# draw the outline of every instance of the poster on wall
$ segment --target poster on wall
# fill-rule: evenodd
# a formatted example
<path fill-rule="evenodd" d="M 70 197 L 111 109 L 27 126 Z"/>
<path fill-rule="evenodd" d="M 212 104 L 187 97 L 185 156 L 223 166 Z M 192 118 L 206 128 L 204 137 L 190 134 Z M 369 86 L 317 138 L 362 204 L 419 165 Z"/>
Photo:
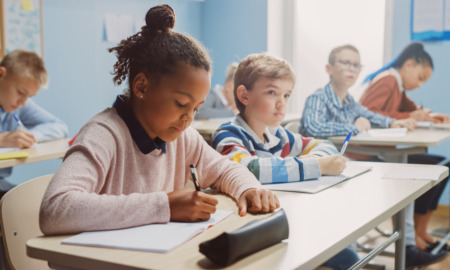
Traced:
<path fill-rule="evenodd" d="M 450 40 L 450 0 L 411 0 L 411 39 L 415 41 L 423 41 Z"/>
<path fill-rule="evenodd" d="M 0 0 L 0 5 L 1 17 L 0 15 L 1 33 L 0 37 L 1 43 L 0 58 L 14 49 L 22 49 L 36 52 L 38 55 L 43 56 L 42 27 L 42 0 Z"/>

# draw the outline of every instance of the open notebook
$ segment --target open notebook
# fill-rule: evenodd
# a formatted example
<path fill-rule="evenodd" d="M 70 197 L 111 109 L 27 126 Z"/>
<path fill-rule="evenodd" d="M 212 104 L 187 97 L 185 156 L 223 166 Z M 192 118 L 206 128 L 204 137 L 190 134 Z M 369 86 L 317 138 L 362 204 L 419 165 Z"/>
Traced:
<path fill-rule="evenodd" d="M 61 240 L 63 244 L 68 244 L 125 249 L 165 253 L 180 245 L 196 235 L 221 221 L 233 213 L 232 211 L 217 210 L 208 221 L 188 223 L 180 222 L 171 222 L 164 224 L 153 224 L 117 230 L 86 232 Z"/>
<path fill-rule="evenodd" d="M 322 176 L 318 179 L 310 180 L 306 181 L 285 183 L 275 184 L 265 184 L 264 187 L 268 189 L 282 191 L 287 191 L 307 193 L 316 193 L 349 179 L 357 176 L 370 170 L 371 168 L 370 166 L 353 165 L 346 167 L 343 173 L 337 176 Z"/>

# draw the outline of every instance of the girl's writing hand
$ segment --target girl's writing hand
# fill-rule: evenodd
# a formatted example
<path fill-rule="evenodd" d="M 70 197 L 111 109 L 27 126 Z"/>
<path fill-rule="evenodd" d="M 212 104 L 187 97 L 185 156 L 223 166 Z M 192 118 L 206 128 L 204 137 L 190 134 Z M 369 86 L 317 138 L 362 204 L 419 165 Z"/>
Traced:
<path fill-rule="evenodd" d="M 449 115 L 435 113 L 431 113 L 430 115 L 432 118 L 434 123 L 450 123 L 450 119 Z"/>
<path fill-rule="evenodd" d="M 264 213 L 271 212 L 280 207 L 279 201 L 275 194 L 272 191 L 261 188 L 257 189 L 250 189 L 245 191 L 240 197 L 238 201 L 239 213 L 240 216 L 244 216 L 247 212 L 256 213 Z"/>
<path fill-rule="evenodd" d="M 335 154 L 335 155 L 319 158 L 318 161 L 322 176 L 323 175 L 339 175 L 345 169 L 346 165 L 346 158 L 338 154 Z"/>
<path fill-rule="evenodd" d="M 419 109 L 421 110 L 416 110 L 410 113 L 410 117 L 413 118 L 418 121 L 432 121 L 432 117 L 430 115 L 430 110 L 428 109 Z"/>
<path fill-rule="evenodd" d="M 170 210 L 170 221 L 191 222 L 202 221 L 209 220 L 211 214 L 215 213 L 218 200 L 214 197 L 205 193 L 191 190 L 184 189 L 182 190 L 178 190 L 168 193 L 169 204 Z"/>
<path fill-rule="evenodd" d="M 32 146 L 32 145 L 36 143 L 36 139 L 33 134 L 25 130 L 18 130 L 10 132 L 5 132 L 1 134 L 0 135 L 0 147 L 11 147 L 28 148 Z"/>

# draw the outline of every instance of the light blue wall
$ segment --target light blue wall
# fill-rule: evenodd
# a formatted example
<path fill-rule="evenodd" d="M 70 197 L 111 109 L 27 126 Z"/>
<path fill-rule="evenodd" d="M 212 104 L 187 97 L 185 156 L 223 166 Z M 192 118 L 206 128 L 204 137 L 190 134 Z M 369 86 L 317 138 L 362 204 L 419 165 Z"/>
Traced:
<path fill-rule="evenodd" d="M 149 8 L 163 1 L 136 0 L 129 1 L 115 0 L 67 0 L 63 1 L 55 0 L 44 0 L 43 6 L 44 60 L 50 76 L 49 89 L 41 90 L 34 100 L 55 115 L 59 117 L 69 125 L 69 135 L 72 136 L 78 132 L 82 125 L 94 115 L 112 104 L 116 95 L 124 89 L 126 85 L 118 87 L 113 85 L 111 71 L 117 58 L 106 50 L 117 44 L 105 41 L 104 24 L 104 14 L 107 13 L 131 15 L 135 18 L 144 19 Z M 175 29 L 180 32 L 187 32 L 197 38 L 201 38 L 201 29 L 200 24 L 202 2 L 182 0 L 164 1 L 164 2 L 172 6 L 176 13 L 177 19 Z M 9 180 L 14 183 L 19 183 L 38 176 L 55 172 L 60 164 L 61 160 L 54 160 L 16 167 L 12 176 Z"/>
<path fill-rule="evenodd" d="M 424 107 L 432 109 L 434 111 L 450 114 L 450 78 L 449 74 L 450 68 L 450 41 L 434 41 L 424 43 L 425 49 L 432 57 L 434 65 L 434 71 L 431 77 L 422 87 L 413 91 L 408 95 L 418 104 L 422 104 Z M 392 55 L 397 56 L 405 46 L 411 42 L 410 32 L 411 10 L 411 0 L 394 0 L 393 25 L 393 36 Z M 450 141 L 438 146 L 439 147 L 430 147 L 429 152 L 433 154 L 438 154 L 443 156 L 450 157 Z M 449 204 L 449 186 L 448 184 L 441 197 L 440 203 L 445 204 Z"/>
<path fill-rule="evenodd" d="M 117 95 L 127 86 L 113 86 L 111 71 L 116 59 L 107 49 L 117 44 L 105 41 L 104 13 L 127 14 L 142 20 L 149 8 L 157 4 L 166 3 L 174 8 L 176 15 L 175 31 L 189 34 L 203 42 L 210 52 L 214 62 L 212 83 L 224 83 L 226 66 L 233 61 L 238 61 L 250 53 L 267 50 L 267 0 L 179 0 L 165 1 L 131 0 L 127 1 L 119 0 L 43 0 L 44 59 L 50 76 L 49 89 L 40 91 L 34 99 L 42 106 L 65 121 L 69 126 L 69 133 L 71 137 L 76 134 L 83 124 L 98 112 L 111 105 Z M 19 183 L 38 176 L 55 172 L 60 164 L 60 159 L 33 164 L 18 166 L 9 181 Z"/>
<path fill-rule="evenodd" d="M 214 71 L 212 79 L 212 85 L 217 84 L 223 85 L 227 66 L 234 61 L 238 62 L 251 53 L 267 51 L 267 0 L 206 0 L 203 5 L 202 36 L 202 40 L 206 47 L 210 49 L 210 53 L 214 63 Z"/>

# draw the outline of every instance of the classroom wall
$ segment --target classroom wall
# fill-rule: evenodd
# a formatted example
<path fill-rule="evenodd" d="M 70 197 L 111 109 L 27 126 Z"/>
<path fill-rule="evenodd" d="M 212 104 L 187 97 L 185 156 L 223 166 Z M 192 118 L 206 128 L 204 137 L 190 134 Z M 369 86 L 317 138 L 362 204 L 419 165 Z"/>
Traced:
<path fill-rule="evenodd" d="M 149 8 L 157 4 L 166 3 L 172 6 L 176 13 L 176 21 L 175 30 L 183 33 L 187 33 L 203 42 L 210 52 L 213 60 L 213 70 L 212 85 L 217 83 L 222 84 L 225 79 L 226 67 L 233 61 L 239 61 L 249 53 L 265 51 L 267 47 L 267 0 L 170 0 L 166 1 L 130 0 L 125 2 L 121 0 L 68 0 L 64 1 L 52 0 L 43 0 L 43 18 L 44 58 L 50 77 L 49 89 L 41 90 L 34 100 L 67 123 L 69 127 L 69 137 L 74 136 L 86 121 L 113 103 L 117 94 L 126 88 L 126 83 L 121 86 L 113 86 L 111 71 L 117 58 L 106 50 L 116 44 L 105 40 L 104 13 L 112 13 L 117 15 L 126 14 L 131 15 L 136 19 L 144 20 L 145 15 Z M 45 174 L 54 173 L 61 164 L 61 159 L 18 166 L 9 180 L 16 184 Z"/>
<path fill-rule="evenodd" d="M 202 40 L 207 48 L 209 48 L 212 59 L 214 63 L 214 69 L 212 79 L 212 85 L 217 84 L 223 85 L 227 66 L 234 61 L 239 62 L 246 56 L 251 53 L 267 51 L 267 0 L 206 0 L 202 7 L 202 15 L 201 32 Z"/>
<path fill-rule="evenodd" d="M 116 44 L 105 40 L 104 13 L 112 13 L 117 15 L 128 14 L 138 19 L 143 20 L 148 9 L 152 6 L 162 3 L 166 3 L 172 6 L 176 12 L 177 19 L 175 29 L 180 32 L 186 32 L 199 39 L 201 38 L 201 7 L 204 2 L 180 0 L 164 1 L 132 0 L 125 2 L 121 0 L 67 0 L 63 1 L 53 0 L 43 0 L 43 15 L 44 59 L 50 78 L 48 90 L 41 90 L 34 100 L 49 111 L 59 117 L 68 124 L 70 137 L 76 134 L 83 124 L 97 113 L 110 106 L 118 93 L 125 89 L 127 84 L 120 86 L 113 86 L 111 71 L 117 58 L 106 50 Z M 9 180 L 14 183 L 20 183 L 32 178 L 55 172 L 61 163 L 61 160 L 53 160 L 34 164 L 24 165 L 16 167 L 12 176 Z"/>
<path fill-rule="evenodd" d="M 449 90 L 450 80 L 449 74 L 450 66 L 450 41 L 434 41 L 424 43 L 425 49 L 432 57 L 434 66 L 434 71 L 431 77 L 422 87 L 408 93 L 409 97 L 418 104 L 437 112 L 450 114 L 449 98 L 450 96 Z M 392 53 L 393 57 L 397 56 L 407 44 L 411 42 L 410 30 L 411 14 L 411 0 L 394 0 L 393 3 L 394 7 L 393 11 L 392 46 Z M 434 154 L 438 154 L 446 157 L 450 157 L 450 141 L 438 146 L 429 148 L 429 153 Z M 450 190 L 448 184 L 440 200 L 440 204 L 450 204 L 449 192 Z"/>

